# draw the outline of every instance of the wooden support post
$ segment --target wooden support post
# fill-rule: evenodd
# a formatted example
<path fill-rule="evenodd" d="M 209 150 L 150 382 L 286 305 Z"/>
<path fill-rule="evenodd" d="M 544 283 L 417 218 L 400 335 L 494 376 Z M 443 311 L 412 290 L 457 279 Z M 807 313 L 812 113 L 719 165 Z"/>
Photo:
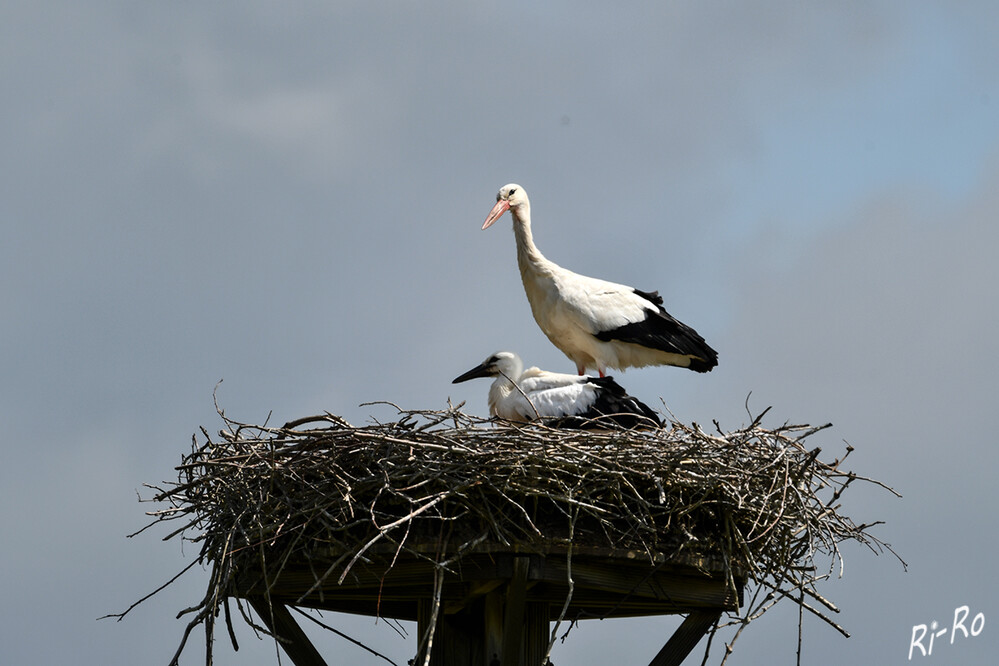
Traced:
<path fill-rule="evenodd" d="M 443 654 L 446 634 L 443 614 L 439 613 L 436 619 L 436 623 L 432 636 L 427 637 L 430 626 L 433 609 L 433 601 L 429 599 L 421 599 L 418 604 L 417 642 L 421 643 L 426 639 L 428 640 L 423 649 L 418 652 L 413 662 L 417 666 L 423 666 L 428 663 L 432 666 L 443 666 L 444 662 Z M 430 655 L 429 661 L 427 657 L 428 651 Z"/>
<path fill-rule="evenodd" d="M 550 637 L 550 605 L 546 602 L 528 602 L 526 610 L 526 635 L 524 639 L 525 666 L 541 666 L 549 645 Z"/>
<path fill-rule="evenodd" d="M 266 598 L 259 596 L 247 598 L 249 603 L 266 626 L 273 634 L 280 638 L 278 642 L 288 656 L 296 666 L 327 666 L 326 662 L 290 613 L 287 607 L 282 603 L 269 603 Z"/>
<path fill-rule="evenodd" d="M 530 562 L 529 558 L 525 556 L 517 556 L 512 558 L 513 575 L 508 586 L 504 614 L 502 648 L 500 659 L 502 666 L 524 666 L 522 652 L 526 603 L 526 587 Z"/>
<path fill-rule="evenodd" d="M 686 618 L 648 666 L 679 666 L 701 639 L 717 622 L 721 615 L 721 611 L 692 611 Z"/>
<path fill-rule="evenodd" d="M 493 666 L 498 663 L 502 666 L 540 666 L 547 650 L 550 637 L 550 607 L 547 601 L 526 601 L 527 580 L 529 576 L 528 557 L 518 557 L 513 560 L 512 577 L 504 590 L 494 590 L 485 597 L 482 616 L 484 624 L 484 666 Z"/>
<path fill-rule="evenodd" d="M 484 633 L 484 666 L 490 666 L 494 661 L 499 663 L 499 656 L 502 652 L 503 640 L 503 595 L 501 590 L 497 589 L 488 593 L 485 597 L 483 607 Z"/>

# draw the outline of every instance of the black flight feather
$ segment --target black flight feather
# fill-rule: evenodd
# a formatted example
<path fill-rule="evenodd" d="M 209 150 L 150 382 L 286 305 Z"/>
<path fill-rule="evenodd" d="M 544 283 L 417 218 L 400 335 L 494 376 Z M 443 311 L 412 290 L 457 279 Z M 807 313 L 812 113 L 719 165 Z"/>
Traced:
<path fill-rule="evenodd" d="M 639 427 L 646 428 L 661 427 L 661 421 L 655 412 L 639 400 L 631 396 L 611 377 L 590 377 L 589 382 L 597 386 L 599 390 L 595 401 L 585 413 L 550 420 L 550 423 L 555 427 L 592 429 L 606 427 L 610 422 L 627 429 Z"/>
<path fill-rule="evenodd" d="M 616 341 L 626 342 L 660 350 L 669 353 L 690 357 L 689 369 L 699 372 L 708 372 L 717 365 L 718 355 L 695 330 L 671 316 L 662 306 L 663 299 L 655 292 L 644 292 L 634 288 L 635 293 L 656 307 L 656 312 L 648 312 L 644 320 L 630 323 L 620 327 L 596 333 L 595 337 L 603 342 Z"/>

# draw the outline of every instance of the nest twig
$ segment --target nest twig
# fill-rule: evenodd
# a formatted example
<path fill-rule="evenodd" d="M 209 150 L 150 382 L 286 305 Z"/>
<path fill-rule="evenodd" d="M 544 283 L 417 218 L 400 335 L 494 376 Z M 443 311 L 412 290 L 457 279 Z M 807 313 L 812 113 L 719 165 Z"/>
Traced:
<path fill-rule="evenodd" d="M 847 635 L 828 615 L 839 610 L 817 590 L 817 584 L 842 568 L 841 542 L 857 541 L 877 553 L 893 550 L 869 531 L 877 522 L 858 524 L 840 512 L 844 490 L 859 481 L 889 487 L 841 468 L 850 450 L 830 463 L 819 460 L 820 449 L 807 447 L 804 440 L 828 426 L 784 425 L 770 430 L 761 425 L 763 413 L 746 426 L 726 433 L 716 424 L 714 433 L 675 421 L 659 430 L 572 430 L 486 421 L 463 413 L 459 406 L 440 411 L 399 410 L 398 420 L 355 427 L 333 414 L 299 419 L 279 427 L 245 425 L 221 415 L 227 426 L 214 441 L 205 429 L 178 467 L 178 481 L 155 487 L 151 500 L 168 506 L 152 512 L 152 524 L 177 525 L 164 539 L 179 537 L 201 546 L 197 561 L 212 566 L 205 597 L 179 615 L 193 614 L 172 663 L 178 659 L 193 628 L 205 625 L 210 662 L 215 620 L 222 609 L 233 637 L 228 597 L 236 596 L 238 579 L 250 572 L 274 582 L 290 562 L 330 562 L 314 574 L 313 592 L 332 581 L 342 582 L 359 562 L 369 562 L 376 550 L 390 569 L 401 554 L 433 560 L 441 577 L 463 554 L 483 544 L 557 543 L 636 550 L 653 561 L 664 552 L 723 558 L 728 575 L 748 577 L 756 589 L 740 614 L 730 614 L 736 631 L 726 653 L 748 623 L 785 597 Z M 451 547 L 430 552 L 414 545 L 446 530 Z M 257 628 L 237 598 L 242 616 Z"/>

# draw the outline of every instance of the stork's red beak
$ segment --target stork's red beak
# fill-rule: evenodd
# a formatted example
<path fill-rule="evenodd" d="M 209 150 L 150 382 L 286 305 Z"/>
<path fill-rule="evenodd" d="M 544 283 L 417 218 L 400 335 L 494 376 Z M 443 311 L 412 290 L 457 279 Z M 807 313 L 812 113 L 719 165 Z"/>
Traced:
<path fill-rule="evenodd" d="M 482 230 L 486 229 L 490 226 L 497 220 L 509 209 L 510 205 L 509 201 L 500 199 L 490 212 L 482 226 Z"/>

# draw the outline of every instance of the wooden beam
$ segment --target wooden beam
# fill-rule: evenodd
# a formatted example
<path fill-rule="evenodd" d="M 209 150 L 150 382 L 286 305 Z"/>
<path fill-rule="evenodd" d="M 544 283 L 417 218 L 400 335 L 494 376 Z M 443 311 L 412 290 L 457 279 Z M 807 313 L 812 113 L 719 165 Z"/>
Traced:
<path fill-rule="evenodd" d="M 530 560 L 525 556 L 516 556 L 512 558 L 513 574 L 507 589 L 506 603 L 504 613 L 503 628 L 502 651 L 500 655 L 500 663 L 504 666 L 524 666 L 522 654 L 527 585 Z"/>
<path fill-rule="evenodd" d="M 550 605 L 546 602 L 529 602 L 526 607 L 526 623 L 525 628 L 526 634 L 523 641 L 526 666 L 541 666 L 547 651 L 550 639 Z"/>
<path fill-rule="evenodd" d="M 725 578 L 644 570 L 630 566 L 610 566 L 606 563 L 589 561 L 580 563 L 574 559 L 572 563 L 572 576 L 577 592 L 597 591 L 628 598 L 632 600 L 648 600 L 665 607 L 672 603 L 679 613 L 695 607 L 738 609 L 738 600 Z M 565 561 L 549 558 L 545 565 L 546 582 L 564 581 L 569 577 Z"/>
<path fill-rule="evenodd" d="M 297 666 L 328 666 L 326 662 L 290 613 L 287 607 L 282 603 L 275 602 L 271 603 L 265 598 L 261 596 L 255 596 L 247 599 L 257 614 L 269 630 L 279 638 L 278 642 L 292 661 Z"/>
<path fill-rule="evenodd" d="M 483 606 L 484 642 L 483 664 L 488 666 L 494 662 L 499 662 L 499 656 L 502 652 L 503 640 L 503 595 L 501 590 L 495 588 L 485 596 Z"/>
<path fill-rule="evenodd" d="M 483 596 L 487 595 L 497 588 L 502 585 L 505 581 L 501 579 L 496 579 L 476 584 L 472 584 L 468 592 L 460 600 L 450 601 L 443 604 L 444 613 L 448 615 L 458 613 L 471 603 Z"/>
<path fill-rule="evenodd" d="M 692 611 L 681 624 L 663 647 L 650 663 L 649 666 L 679 666 L 706 633 L 714 627 L 721 615 L 721 611 Z"/>

